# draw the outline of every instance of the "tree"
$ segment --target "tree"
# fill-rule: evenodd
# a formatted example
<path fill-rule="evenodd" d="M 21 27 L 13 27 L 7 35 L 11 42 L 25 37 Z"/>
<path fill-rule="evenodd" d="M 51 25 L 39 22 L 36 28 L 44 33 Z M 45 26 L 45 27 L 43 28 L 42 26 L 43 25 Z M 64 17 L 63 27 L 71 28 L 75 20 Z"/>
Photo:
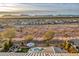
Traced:
<path fill-rule="evenodd" d="M 2 39 L 2 34 L 1 36 L 2 33 L 0 31 L 0 39 Z"/>
<path fill-rule="evenodd" d="M 5 29 L 7 30 L 3 32 L 3 37 L 6 38 L 12 39 L 13 38 L 16 36 L 16 30 L 13 28 L 7 28 L 9 29 Z"/>
<path fill-rule="evenodd" d="M 43 37 L 45 41 L 46 40 L 49 40 L 53 38 L 54 34 L 54 32 L 53 31 L 49 31 L 45 33 Z"/>
<path fill-rule="evenodd" d="M 3 51 L 6 52 L 9 50 L 8 42 L 7 44 L 5 41 Z"/>
<path fill-rule="evenodd" d="M 10 48 L 13 44 L 12 39 L 11 41 L 10 39 L 8 43 L 8 44 Z"/>
<path fill-rule="evenodd" d="M 51 40 L 54 36 L 54 32 L 53 31 L 49 31 L 45 33 L 43 37 L 44 39 L 47 43 L 48 46 L 49 44 L 49 40 Z"/>
<path fill-rule="evenodd" d="M 64 45 L 65 49 L 69 50 L 68 49 L 72 46 L 71 45 L 68 41 L 65 41 Z"/>
<path fill-rule="evenodd" d="M 13 28 L 8 28 L 2 33 L 2 37 L 5 39 L 9 39 L 7 40 L 6 41 L 4 45 L 4 51 L 8 51 L 11 46 L 13 45 L 12 40 L 12 38 L 14 38 L 16 34 L 16 30 Z"/>
<path fill-rule="evenodd" d="M 64 50 L 65 49 L 70 53 L 76 53 L 77 52 L 75 48 L 74 48 L 72 44 L 71 46 L 71 43 L 66 40 L 63 45 Z"/>
<path fill-rule="evenodd" d="M 31 35 L 26 35 L 28 36 L 24 36 L 25 41 L 32 41 L 33 40 L 33 36 Z"/>
<path fill-rule="evenodd" d="M 13 45 L 12 40 L 10 40 L 4 43 L 4 49 L 3 49 L 6 53 L 12 45 Z"/>
<path fill-rule="evenodd" d="M 64 34 L 65 39 L 66 38 L 70 36 L 68 34 Z"/>
<path fill-rule="evenodd" d="M 68 50 L 69 53 L 77 53 L 77 51 L 72 45 Z"/>
<path fill-rule="evenodd" d="M 68 37 L 71 37 L 67 34 L 64 34 L 64 38 L 65 36 L 64 40 L 68 41 Z"/>

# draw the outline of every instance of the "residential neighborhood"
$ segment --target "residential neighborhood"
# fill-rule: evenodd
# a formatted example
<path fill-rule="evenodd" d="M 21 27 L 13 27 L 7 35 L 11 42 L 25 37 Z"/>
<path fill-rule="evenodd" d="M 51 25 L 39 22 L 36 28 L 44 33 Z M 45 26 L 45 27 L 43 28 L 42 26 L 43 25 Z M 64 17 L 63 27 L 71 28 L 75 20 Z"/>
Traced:
<path fill-rule="evenodd" d="M 58 19 L 54 17 L 52 17 L 49 19 L 48 20 L 49 16 L 47 19 L 41 18 L 40 20 L 39 16 L 37 19 L 33 19 L 36 17 L 30 18 L 32 19 L 28 18 L 22 18 L 24 19 L 14 18 L 9 17 L 7 18 L 1 18 L 0 21 L 1 21 L 0 24 L 0 51 L 3 52 L 7 52 L 22 53 L 29 53 L 26 55 L 34 55 L 34 53 L 44 53 L 48 55 L 54 55 L 56 53 L 78 53 L 79 51 L 79 32 L 78 34 L 79 30 L 79 26 L 78 24 L 79 18 L 77 17 L 70 17 L 66 18 L 65 16 L 66 19 L 63 18 L 65 17 L 58 17 Z M 66 20 L 70 19 L 71 21 L 72 22 Z M 58 23 L 59 21 L 60 19 L 61 23 Z M 56 23 L 52 23 L 54 22 L 58 22 Z M 48 22 L 50 21 L 51 23 Z M 63 21 L 68 21 L 66 22 Z M 46 24 L 45 22 L 46 20 Z M 69 24 L 67 23 L 69 22 Z"/>

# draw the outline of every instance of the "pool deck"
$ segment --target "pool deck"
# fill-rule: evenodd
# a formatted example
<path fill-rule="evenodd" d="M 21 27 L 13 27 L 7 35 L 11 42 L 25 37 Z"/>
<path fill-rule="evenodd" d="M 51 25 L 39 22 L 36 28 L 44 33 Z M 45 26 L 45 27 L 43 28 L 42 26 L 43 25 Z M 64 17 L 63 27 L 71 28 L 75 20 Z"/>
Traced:
<path fill-rule="evenodd" d="M 2 52 L 0 53 L 0 56 L 79 56 L 79 53 L 67 53 L 65 50 L 61 50 L 60 48 L 57 47 L 53 47 L 51 46 L 51 47 L 41 47 L 41 48 L 44 48 L 44 50 L 43 51 L 35 52 L 35 51 L 30 51 L 26 53 L 15 53 L 15 52 L 9 52 L 9 53 L 7 52 L 5 53 L 5 52 Z M 39 48 L 40 48 L 40 47 Z"/>
<path fill-rule="evenodd" d="M 40 53 L 42 52 L 36 53 L 17 53 L 11 52 L 13 53 L 0 53 L 0 56 L 79 56 L 79 53 L 58 53 L 52 54 L 54 53 Z"/>

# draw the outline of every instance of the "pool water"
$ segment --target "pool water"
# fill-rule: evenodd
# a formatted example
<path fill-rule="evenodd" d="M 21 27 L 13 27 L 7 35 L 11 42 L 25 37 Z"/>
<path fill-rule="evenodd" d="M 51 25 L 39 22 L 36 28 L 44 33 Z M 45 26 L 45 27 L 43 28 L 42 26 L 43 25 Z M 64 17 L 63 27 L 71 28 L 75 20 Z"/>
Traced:
<path fill-rule="evenodd" d="M 37 47 L 29 49 L 30 52 L 40 52 L 44 50 L 44 49 L 40 47 Z"/>

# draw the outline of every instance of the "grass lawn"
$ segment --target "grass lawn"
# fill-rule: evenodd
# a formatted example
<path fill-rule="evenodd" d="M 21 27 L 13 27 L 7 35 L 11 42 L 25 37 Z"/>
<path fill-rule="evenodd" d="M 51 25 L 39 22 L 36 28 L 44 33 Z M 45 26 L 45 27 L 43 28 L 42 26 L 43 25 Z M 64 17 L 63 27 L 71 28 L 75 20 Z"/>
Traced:
<path fill-rule="evenodd" d="M 28 52 L 29 48 L 21 48 L 20 51 L 16 51 L 18 52 L 23 52 L 24 53 Z"/>

